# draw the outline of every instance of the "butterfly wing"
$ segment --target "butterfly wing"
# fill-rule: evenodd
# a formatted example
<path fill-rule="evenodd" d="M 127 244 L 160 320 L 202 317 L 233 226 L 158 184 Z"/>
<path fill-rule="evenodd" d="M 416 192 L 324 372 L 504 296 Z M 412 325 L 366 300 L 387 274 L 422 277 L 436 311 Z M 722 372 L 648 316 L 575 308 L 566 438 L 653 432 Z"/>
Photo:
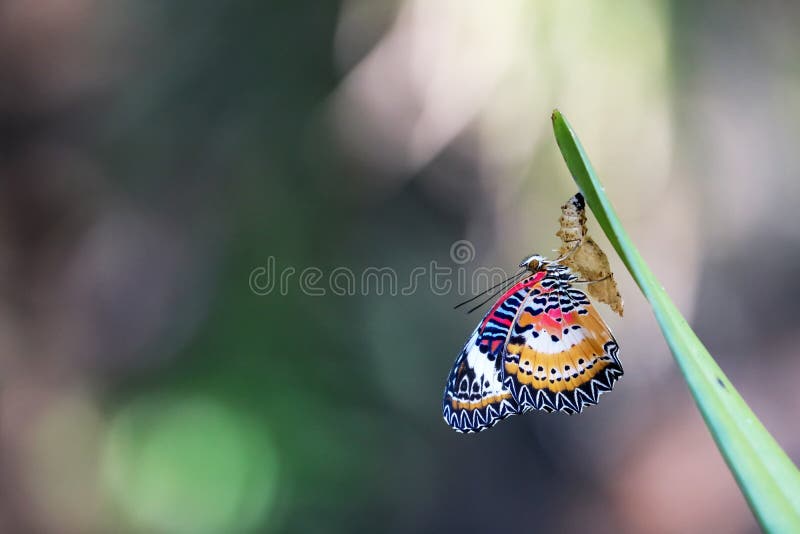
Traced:
<path fill-rule="evenodd" d="M 504 385 L 503 356 L 510 331 L 533 284 L 531 278 L 516 284 L 502 295 L 478 325 L 458 356 L 448 378 L 443 398 L 443 415 L 446 422 L 458 432 L 477 432 L 490 427 L 505 418 L 519 412 L 517 404 L 510 390 Z"/>
<path fill-rule="evenodd" d="M 583 292 L 570 286 L 575 277 L 564 266 L 552 265 L 540 282 L 531 287 L 529 295 L 512 327 L 504 356 L 504 385 L 512 394 L 521 413 L 534 409 L 572 413 L 580 413 L 585 406 L 596 404 L 601 394 L 612 389 L 615 382 L 624 373 L 618 358 L 618 346 L 611 332 Z"/>

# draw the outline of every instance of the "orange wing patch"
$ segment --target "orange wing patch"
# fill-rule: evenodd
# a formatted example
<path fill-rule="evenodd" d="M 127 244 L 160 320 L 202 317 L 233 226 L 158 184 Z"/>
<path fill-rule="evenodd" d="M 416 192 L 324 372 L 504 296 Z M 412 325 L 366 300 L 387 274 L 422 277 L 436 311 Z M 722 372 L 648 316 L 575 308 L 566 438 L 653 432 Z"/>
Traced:
<path fill-rule="evenodd" d="M 491 396 L 486 396 L 474 401 L 470 400 L 459 400 L 455 398 L 451 398 L 451 405 L 454 410 L 458 409 L 461 410 L 474 410 L 484 408 L 490 405 L 499 403 L 503 400 L 511 398 L 511 392 L 504 392 Z"/>
<path fill-rule="evenodd" d="M 506 362 L 505 369 L 507 374 L 517 375 L 518 382 L 540 388 L 546 388 L 553 392 L 564 391 L 571 391 L 591 380 L 608 365 L 612 358 L 604 353 L 602 345 L 593 340 L 584 339 L 557 354 L 549 354 L 538 351 L 530 347 L 521 345 L 509 345 L 508 349 L 510 353 L 519 355 L 519 362 Z"/>

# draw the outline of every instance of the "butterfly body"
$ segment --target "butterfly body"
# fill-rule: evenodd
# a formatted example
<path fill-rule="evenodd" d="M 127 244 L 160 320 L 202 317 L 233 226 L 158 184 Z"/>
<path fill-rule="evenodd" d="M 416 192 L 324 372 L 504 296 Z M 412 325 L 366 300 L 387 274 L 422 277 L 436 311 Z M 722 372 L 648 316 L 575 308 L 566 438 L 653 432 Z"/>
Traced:
<path fill-rule="evenodd" d="M 481 321 L 458 356 L 448 379 L 443 400 L 443 415 L 449 425 L 459 432 L 477 432 L 490 427 L 508 416 L 533 410 L 558 411 L 580 413 L 585 406 L 596 404 L 600 395 L 610 389 L 623 372 L 617 356 L 618 346 L 613 336 L 583 292 L 573 287 L 576 278 L 567 267 L 534 255 L 522 261 L 521 266 L 528 269 L 528 275 L 504 292 Z"/>

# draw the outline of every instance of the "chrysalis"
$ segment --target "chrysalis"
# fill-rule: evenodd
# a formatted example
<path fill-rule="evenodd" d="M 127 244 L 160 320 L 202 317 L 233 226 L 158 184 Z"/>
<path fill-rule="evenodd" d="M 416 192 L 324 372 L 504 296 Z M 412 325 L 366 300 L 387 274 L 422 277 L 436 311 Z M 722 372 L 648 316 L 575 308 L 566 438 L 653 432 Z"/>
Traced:
<path fill-rule="evenodd" d="M 555 235 L 561 239 L 562 243 L 559 253 L 563 258 L 561 262 L 584 279 L 593 282 L 588 284 L 587 289 L 589 295 L 601 302 L 608 304 L 612 310 L 621 316 L 623 315 L 623 303 L 607 257 L 600 247 L 587 233 L 586 223 L 585 202 L 581 193 L 577 193 L 572 197 L 561 207 L 560 228 Z"/>

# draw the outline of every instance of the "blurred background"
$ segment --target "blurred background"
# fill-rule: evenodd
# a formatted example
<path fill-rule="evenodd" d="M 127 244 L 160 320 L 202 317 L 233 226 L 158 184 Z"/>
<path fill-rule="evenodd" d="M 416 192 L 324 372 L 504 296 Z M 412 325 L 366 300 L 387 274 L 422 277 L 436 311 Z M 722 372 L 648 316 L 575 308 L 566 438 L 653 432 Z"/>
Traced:
<path fill-rule="evenodd" d="M 437 291 L 424 281 L 411 292 L 331 291 L 329 275 L 336 269 L 392 268 L 403 284 L 419 266 L 513 269 L 523 255 L 555 249 L 559 206 L 576 191 L 552 137 L 549 113 L 558 106 L 579 133 L 620 215 L 648 262 L 741 393 L 795 462 L 800 461 L 799 320 L 792 313 L 800 296 L 800 153 L 800 6 L 787 2 L 747 3 L 623 1 L 611 3 L 454 0 L 346 0 L 341 2 L 2 0 L 0 15 L 0 532 L 7 533 L 462 532 L 540 531 L 643 532 L 756 532 L 756 524 L 706 430 L 646 304 L 616 257 L 611 258 L 627 305 L 624 321 L 600 306 L 619 342 L 626 375 L 600 404 L 578 417 L 539 413 L 514 418 L 478 436 L 457 435 L 441 419 L 441 397 L 448 369 L 481 315 L 452 311 L 464 291 Z M 301 290 L 298 278 L 307 266 L 320 269 L 323 297 Z M 450 246 L 459 239 L 472 242 L 475 256 L 454 264 Z M 263 279 L 294 270 L 283 292 Z M 593 221 L 589 231 L 611 251 Z"/>

